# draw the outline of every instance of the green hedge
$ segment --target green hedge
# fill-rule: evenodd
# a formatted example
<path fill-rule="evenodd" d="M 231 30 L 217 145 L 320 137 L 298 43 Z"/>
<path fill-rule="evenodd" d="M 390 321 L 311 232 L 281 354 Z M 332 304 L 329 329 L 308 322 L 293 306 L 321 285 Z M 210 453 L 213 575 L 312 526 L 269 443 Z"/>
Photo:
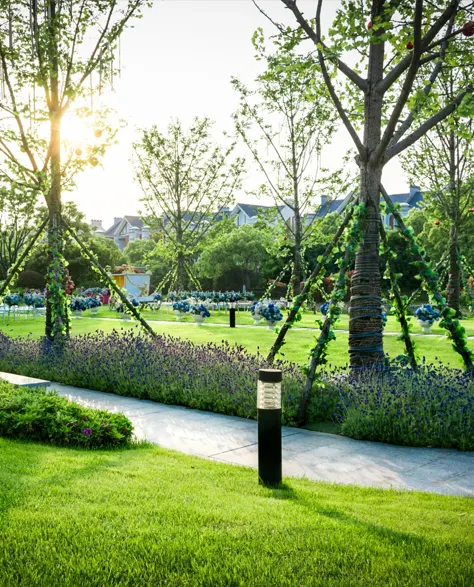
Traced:
<path fill-rule="evenodd" d="M 96 448 L 128 445 L 132 437 L 133 425 L 123 414 L 112 414 L 106 411 L 87 408 L 61 397 L 55 391 L 48 391 L 42 388 L 28 388 L 15 386 L 0 380 L 0 436 L 49 442 L 55 445 Z"/>

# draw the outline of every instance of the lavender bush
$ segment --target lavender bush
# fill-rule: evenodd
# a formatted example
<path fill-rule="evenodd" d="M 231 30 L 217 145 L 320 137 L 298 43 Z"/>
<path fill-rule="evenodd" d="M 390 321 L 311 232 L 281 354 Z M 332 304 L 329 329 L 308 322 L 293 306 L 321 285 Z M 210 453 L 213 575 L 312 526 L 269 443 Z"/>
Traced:
<path fill-rule="evenodd" d="M 128 396 L 179 405 L 249 418 L 256 418 L 256 393 L 258 369 L 268 367 L 263 357 L 249 354 L 241 347 L 214 344 L 196 345 L 188 341 L 167 336 L 158 336 L 154 339 L 133 331 L 114 332 L 107 334 L 99 332 L 71 338 L 63 347 L 56 347 L 43 340 L 12 338 L 0 333 L 0 371 L 4 371 L 42 378 L 65 384 Z M 282 403 L 284 423 L 290 424 L 295 421 L 304 380 L 297 367 L 286 363 L 279 363 L 275 366 L 284 370 Z"/>
<path fill-rule="evenodd" d="M 331 420 L 340 424 L 342 433 L 353 438 L 378 441 L 402 445 L 456 448 L 463 450 L 474 450 L 474 379 L 468 373 L 442 366 L 422 365 L 416 373 L 409 368 L 401 368 L 351 377 L 345 371 L 324 375 L 315 389 L 310 409 L 310 417 L 314 420 L 324 421 Z"/>

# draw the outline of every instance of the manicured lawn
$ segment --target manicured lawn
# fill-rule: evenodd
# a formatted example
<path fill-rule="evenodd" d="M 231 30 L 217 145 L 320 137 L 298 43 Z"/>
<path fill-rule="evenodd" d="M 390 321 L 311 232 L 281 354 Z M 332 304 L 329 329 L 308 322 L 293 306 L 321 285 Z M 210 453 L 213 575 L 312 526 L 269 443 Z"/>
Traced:
<path fill-rule="evenodd" d="M 207 324 L 199 327 L 192 323 L 173 322 L 169 324 L 163 321 L 152 324 L 155 331 L 160 334 L 166 334 L 189 339 L 197 343 L 205 343 L 210 342 L 219 343 L 224 340 L 241 345 L 253 353 L 260 352 L 266 355 L 275 339 L 275 333 L 266 327 L 231 329 L 227 327 Z M 420 357 L 424 356 L 430 362 L 441 361 L 445 364 L 455 367 L 462 366 L 459 357 L 451 348 L 451 344 L 443 334 L 435 337 L 416 337 L 416 343 Z M 309 351 L 319 331 L 291 330 L 287 337 L 287 344 L 283 347 L 284 358 L 302 364 L 306 363 Z M 99 318 L 85 317 L 72 320 L 72 334 L 82 334 L 100 330 L 108 332 L 118 328 L 137 328 L 136 323 Z M 0 321 L 0 332 L 4 332 L 10 336 L 26 336 L 39 337 L 44 334 L 43 319 L 24 319 L 8 323 Z M 337 340 L 331 343 L 329 349 L 329 362 L 334 366 L 346 366 L 348 359 L 348 338 L 346 333 L 337 333 Z M 384 339 L 385 350 L 392 358 L 404 352 L 404 345 L 388 334 Z M 107 315 L 114 314 L 106 309 Z M 474 341 L 470 342 L 474 348 Z"/>
<path fill-rule="evenodd" d="M 155 321 L 176 321 L 174 313 L 166 306 L 157 311 L 143 311 L 142 314 L 146 320 Z M 316 320 L 325 319 L 320 313 L 304 312 L 301 321 L 296 325 L 301 328 L 317 328 Z M 220 313 L 215 310 L 211 310 L 211 316 L 208 322 L 219 324 L 229 324 L 229 317 L 228 313 L 223 311 Z M 236 321 L 238 325 L 253 325 L 254 321 L 250 312 L 241 310 L 236 312 Z M 398 333 L 400 331 L 400 327 L 394 316 L 388 316 L 386 331 Z M 115 312 L 110 311 L 107 306 L 99 309 L 98 317 L 103 317 L 119 319 L 119 315 Z M 342 330 L 348 330 L 349 318 L 347 314 L 342 314 L 336 328 Z M 474 336 L 474 320 L 467 319 L 462 321 L 466 331 L 469 336 Z M 415 319 L 416 318 L 412 318 L 413 332 L 421 334 L 422 330 Z M 432 328 L 433 334 L 444 334 L 444 330 L 435 324 Z M 183 323 L 193 323 L 193 319 L 190 315 L 183 318 Z M 262 321 L 260 328 L 265 329 L 266 327 Z"/>
<path fill-rule="evenodd" d="M 24 585 L 29 587 L 126 586 L 157 585 L 161 587 L 218 586 L 431 587 L 468 587 L 474 584 L 474 503 L 473 499 L 350 487 L 287 479 L 284 489 L 272 490 L 257 485 L 255 471 L 186 456 L 154 447 L 111 452 L 63 449 L 0 439 L 0 586 Z"/>

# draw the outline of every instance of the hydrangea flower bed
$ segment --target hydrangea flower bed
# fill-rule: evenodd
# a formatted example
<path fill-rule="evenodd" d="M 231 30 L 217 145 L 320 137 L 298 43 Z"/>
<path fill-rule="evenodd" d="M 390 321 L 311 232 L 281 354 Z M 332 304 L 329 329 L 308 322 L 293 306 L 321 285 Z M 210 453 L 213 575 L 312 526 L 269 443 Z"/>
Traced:
<path fill-rule="evenodd" d="M 26 306 L 37 308 L 45 308 L 45 296 L 39 292 L 29 291 L 24 294 L 23 299 Z"/>
<path fill-rule="evenodd" d="M 185 301 L 177 301 L 172 304 L 172 308 L 174 312 L 188 313 L 190 309 L 190 305 L 189 302 Z"/>
<path fill-rule="evenodd" d="M 205 305 L 201 304 L 192 304 L 189 309 L 189 313 L 195 316 L 200 316 L 203 318 L 207 318 L 211 316 L 210 312 L 209 311 Z"/>
<path fill-rule="evenodd" d="M 416 309 L 414 315 L 417 319 L 421 321 L 428 322 L 432 325 L 435 321 L 440 319 L 441 313 L 437 310 L 432 308 L 431 304 L 425 304 Z"/>
<path fill-rule="evenodd" d="M 70 303 L 70 307 L 71 311 L 76 312 L 81 312 L 85 311 L 90 308 L 89 307 L 89 298 L 88 298 L 84 296 L 73 296 Z"/>
<path fill-rule="evenodd" d="M 15 306 L 19 306 L 21 302 L 21 298 L 20 294 L 16 293 L 8 293 L 3 296 L 3 303 L 6 305 L 10 307 Z"/>
<path fill-rule="evenodd" d="M 474 378 L 466 372 L 441 366 L 422 365 L 416 373 L 409 368 L 396 368 L 350 378 L 347 372 L 325 374 L 319 382 L 320 389 L 314 394 L 310 409 L 311 418 L 315 421 L 332 421 L 341 424 L 341 432 L 349 437 L 412 446 L 428 446 L 474 450 Z"/>
<path fill-rule="evenodd" d="M 224 292 L 216 291 L 188 291 L 178 292 L 170 291 L 167 295 L 168 301 L 175 301 L 184 300 L 191 298 L 205 302 L 203 301 L 218 303 L 244 301 L 252 301 L 255 296 L 253 292 L 240 292 L 228 291 Z"/>
<path fill-rule="evenodd" d="M 33 376 L 60 383 L 133 397 L 206 410 L 249 418 L 256 418 L 256 394 L 258 369 L 268 367 L 264 357 L 249 354 L 243 348 L 224 344 L 220 346 L 213 344 L 197 345 L 185 340 L 164 336 L 158 336 L 152 339 L 137 332 L 114 332 L 110 334 L 98 333 L 74 337 L 67 341 L 63 347 L 55 347 L 43 340 L 12 338 L 0 333 L 0 371 Z M 282 398 L 284 423 L 291 424 L 296 419 L 304 378 L 296 366 L 286 363 L 276 363 L 276 367 L 284 370 Z"/>

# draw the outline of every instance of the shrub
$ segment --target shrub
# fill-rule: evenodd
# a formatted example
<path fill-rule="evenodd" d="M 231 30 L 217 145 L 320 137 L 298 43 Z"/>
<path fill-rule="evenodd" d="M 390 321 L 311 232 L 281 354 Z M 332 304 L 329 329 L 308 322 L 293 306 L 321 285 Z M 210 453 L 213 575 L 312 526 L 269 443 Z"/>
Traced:
<path fill-rule="evenodd" d="M 39 289 L 41 290 L 45 288 L 46 284 L 44 275 L 36 271 L 30 270 L 25 270 L 20 274 L 16 283 L 17 286 L 26 288 Z"/>
<path fill-rule="evenodd" d="M 215 344 L 197 345 L 185 340 L 164 336 L 152 338 L 137 331 L 114 332 L 107 334 L 101 332 L 73 337 L 62 346 L 54 346 L 44 340 L 12 338 L 0 333 L 0 371 L 29 375 L 65 384 L 171 404 L 179 405 L 249 418 L 256 418 L 256 391 L 259 368 L 269 367 L 263 357 L 251 355 L 241 347 Z M 286 423 L 292 423 L 296 417 L 304 378 L 296 366 L 286 363 L 276 363 L 275 366 L 283 370 L 283 418 Z"/>
<path fill-rule="evenodd" d="M 373 372 L 352 377 L 345 373 L 326 375 L 316 385 L 310 408 L 310 415 L 313 420 L 331 420 L 340 424 L 342 433 L 353 438 L 378 441 L 402 445 L 456 448 L 463 450 L 474 450 L 474 378 L 466 372 L 441 366 L 421 365 L 416 373 L 409 368 L 394 368 L 381 372 Z"/>
<path fill-rule="evenodd" d="M 50 442 L 59 445 L 66 445 L 80 447 L 96 448 L 125 445 L 130 442 L 133 429 L 131 422 L 122 414 L 112 414 L 106 411 L 86 408 L 43 388 L 29 388 L 14 386 L 0 380 L 0 435 L 15 438 Z"/>

